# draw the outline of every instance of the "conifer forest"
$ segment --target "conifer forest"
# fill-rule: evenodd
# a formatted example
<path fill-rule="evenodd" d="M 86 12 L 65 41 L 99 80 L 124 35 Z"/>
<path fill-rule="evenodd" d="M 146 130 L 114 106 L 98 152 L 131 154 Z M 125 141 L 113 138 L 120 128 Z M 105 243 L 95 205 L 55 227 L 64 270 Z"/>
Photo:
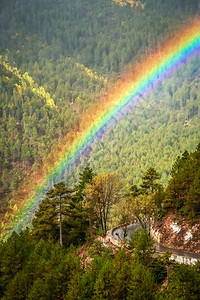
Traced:
<path fill-rule="evenodd" d="M 175 300 L 200 300 L 200 0 L 31 0 L 0 0 L 0 300 L 52 300 L 56 299 L 75 300 Z M 170 251 L 157 251 L 160 240 L 163 245 L 181 252 L 184 258 L 187 252 L 196 257 L 195 262 L 187 264 L 176 261 Z M 137 229 L 131 234 L 127 231 L 131 223 Z"/>

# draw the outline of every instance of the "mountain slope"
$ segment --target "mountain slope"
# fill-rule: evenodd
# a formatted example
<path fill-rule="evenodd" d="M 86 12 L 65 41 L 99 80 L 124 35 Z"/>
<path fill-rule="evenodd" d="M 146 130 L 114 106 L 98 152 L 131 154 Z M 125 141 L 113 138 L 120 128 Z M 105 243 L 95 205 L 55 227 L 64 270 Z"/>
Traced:
<path fill-rule="evenodd" d="M 161 175 L 161 182 L 166 184 L 169 173 L 176 156 L 181 154 L 185 150 L 194 151 L 200 139 L 200 76 L 200 55 L 191 61 L 190 61 L 165 82 L 149 96 L 139 100 L 139 104 L 105 134 L 101 140 L 96 140 L 91 153 L 89 161 L 90 166 L 99 172 L 105 171 L 107 172 L 116 170 L 123 175 L 130 184 L 138 184 L 143 176 L 143 172 L 152 166 L 156 168 Z M 87 160 L 83 160 L 82 165 L 87 164 Z"/>
<path fill-rule="evenodd" d="M 187 21 L 194 17 L 198 11 L 199 0 L 174 1 L 170 0 L 164 2 L 160 0 L 148 1 L 120 1 L 128 3 L 124 7 L 112 0 L 84 0 L 68 1 L 60 0 L 56 2 L 51 0 L 9 1 L 2 0 L 0 4 L 0 49 L 3 54 L 1 66 L 1 109 L 0 113 L 1 123 L 1 149 L 0 153 L 1 179 L 1 192 L 2 202 L 7 206 L 9 202 L 13 204 L 15 191 L 23 177 L 40 168 L 53 145 L 70 131 L 75 130 L 79 123 L 80 116 L 102 96 L 106 93 L 106 89 L 119 78 L 122 71 L 128 69 L 144 55 L 150 54 L 165 39 L 173 35 L 174 31 Z M 161 94 L 152 95 L 149 100 L 141 101 L 133 115 L 127 115 L 127 120 L 122 121 L 102 139 L 101 143 L 96 142 L 89 162 L 95 170 L 106 171 L 117 170 L 130 181 L 139 181 L 141 176 L 140 167 L 145 168 L 153 164 L 163 176 L 164 183 L 170 168 L 170 161 L 181 151 L 186 148 L 191 151 L 197 143 L 198 136 L 197 117 L 198 112 L 197 105 L 199 97 L 190 88 L 191 83 L 198 88 L 198 82 L 194 81 L 191 74 L 189 80 L 186 84 L 178 82 L 180 95 L 176 94 L 176 88 L 173 84 Z M 81 166 L 75 170 L 69 179 L 69 185 L 78 178 L 79 169 L 87 164 L 89 160 L 83 157 Z M 188 97 L 192 100 L 181 106 L 180 110 L 171 102 L 178 103 L 177 97 Z M 178 129 L 174 130 L 173 119 L 179 113 Z M 160 154 L 159 147 L 165 147 L 164 158 Z M 189 126 L 184 127 L 185 119 L 190 119 Z M 177 141 L 174 137 L 177 131 L 180 138 Z M 140 6 L 133 5 L 133 2 L 141 2 Z M 3 198 L 9 193 L 7 203 Z M 166 139 L 162 140 L 164 130 L 166 134 Z M 139 153 L 132 151 L 137 147 Z M 128 145 L 124 150 L 124 141 Z M 150 104 L 148 113 L 145 109 Z M 150 130 L 151 126 L 158 130 Z M 156 114 L 158 107 L 161 112 Z M 185 136 L 189 136 L 186 143 Z M 161 141 L 157 142 L 158 135 Z M 169 104 L 164 98 L 169 99 Z M 157 98 L 162 99 L 159 103 Z"/>

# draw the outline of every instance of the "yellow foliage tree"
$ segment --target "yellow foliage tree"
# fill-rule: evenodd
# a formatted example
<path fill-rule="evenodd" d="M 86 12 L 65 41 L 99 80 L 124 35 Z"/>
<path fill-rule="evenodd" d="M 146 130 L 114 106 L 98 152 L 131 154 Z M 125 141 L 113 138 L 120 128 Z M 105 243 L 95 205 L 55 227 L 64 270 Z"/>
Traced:
<path fill-rule="evenodd" d="M 122 186 L 121 185 L 120 179 L 118 174 L 114 172 L 109 174 L 101 174 L 94 177 L 91 183 L 86 185 L 85 196 L 86 194 L 86 204 L 89 211 L 90 228 L 91 230 L 92 222 L 95 218 L 100 225 L 100 226 L 105 236 L 107 231 L 107 226 L 112 205 L 116 203 L 120 198 L 120 194 Z"/>
<path fill-rule="evenodd" d="M 131 196 L 133 195 L 128 195 L 119 203 L 118 208 L 118 212 L 121 216 L 121 222 L 124 223 L 131 223 L 135 220 L 137 220 L 141 225 L 144 228 L 148 227 L 150 223 L 150 219 L 153 218 L 154 215 L 156 211 L 156 205 L 154 199 L 155 194 L 152 193 L 147 195 L 145 194 L 140 195 L 136 197 Z"/>

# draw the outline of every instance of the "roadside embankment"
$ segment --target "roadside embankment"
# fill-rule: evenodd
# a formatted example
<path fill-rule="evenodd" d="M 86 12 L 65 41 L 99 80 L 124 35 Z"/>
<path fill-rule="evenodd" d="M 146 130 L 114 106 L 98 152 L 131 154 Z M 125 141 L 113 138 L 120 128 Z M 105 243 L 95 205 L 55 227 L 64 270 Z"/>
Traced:
<path fill-rule="evenodd" d="M 188 224 L 188 222 L 182 218 L 178 218 L 176 215 L 171 214 L 162 220 L 162 221 L 154 223 L 151 229 L 151 235 L 155 240 L 158 244 L 162 244 L 164 246 L 177 249 L 177 250 L 181 250 L 195 253 L 200 254 L 200 219 L 193 225 Z"/>
<path fill-rule="evenodd" d="M 155 235 L 154 229 L 151 229 L 151 234 L 155 241 L 156 251 L 157 254 L 160 254 L 164 252 L 170 252 L 171 254 L 171 259 L 174 260 L 179 263 L 183 263 L 187 265 L 193 265 L 200 261 L 200 254 L 198 253 L 189 252 L 179 249 L 171 247 L 168 247 L 160 243 L 160 239 L 157 238 L 160 237 L 159 232 L 155 232 L 157 233 Z M 124 225 L 120 225 L 116 227 L 115 227 L 108 231 L 106 237 L 106 241 L 109 242 L 115 246 L 120 246 L 121 242 L 124 237 L 123 233 L 123 229 Z M 140 226 L 140 224 L 136 224 L 125 225 L 127 230 L 126 231 L 126 237 L 125 237 L 127 241 L 130 239 L 130 235 L 134 233 Z"/>

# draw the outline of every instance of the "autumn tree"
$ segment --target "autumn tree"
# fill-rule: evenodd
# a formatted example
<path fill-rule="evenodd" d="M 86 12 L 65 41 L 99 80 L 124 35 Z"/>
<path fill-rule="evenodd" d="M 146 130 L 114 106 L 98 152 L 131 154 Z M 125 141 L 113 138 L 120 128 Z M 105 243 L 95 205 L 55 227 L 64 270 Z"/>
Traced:
<path fill-rule="evenodd" d="M 119 204 L 118 207 L 119 213 L 121 216 L 121 222 L 124 223 L 130 223 L 136 220 L 139 222 L 143 229 L 149 227 L 150 218 L 153 218 L 156 212 L 157 208 L 154 199 L 154 194 L 152 194 L 146 195 L 146 194 L 135 197 L 130 194 L 128 194 L 122 200 Z"/>
<path fill-rule="evenodd" d="M 90 220 L 92 214 L 96 216 L 98 222 L 105 236 L 107 229 L 108 225 L 107 225 L 109 218 L 110 210 L 113 204 L 117 202 L 120 198 L 121 185 L 119 177 L 116 173 L 111 173 L 109 174 L 101 174 L 94 177 L 90 183 L 86 185 L 86 189 L 85 193 L 86 197 L 86 204 L 90 210 Z"/>

